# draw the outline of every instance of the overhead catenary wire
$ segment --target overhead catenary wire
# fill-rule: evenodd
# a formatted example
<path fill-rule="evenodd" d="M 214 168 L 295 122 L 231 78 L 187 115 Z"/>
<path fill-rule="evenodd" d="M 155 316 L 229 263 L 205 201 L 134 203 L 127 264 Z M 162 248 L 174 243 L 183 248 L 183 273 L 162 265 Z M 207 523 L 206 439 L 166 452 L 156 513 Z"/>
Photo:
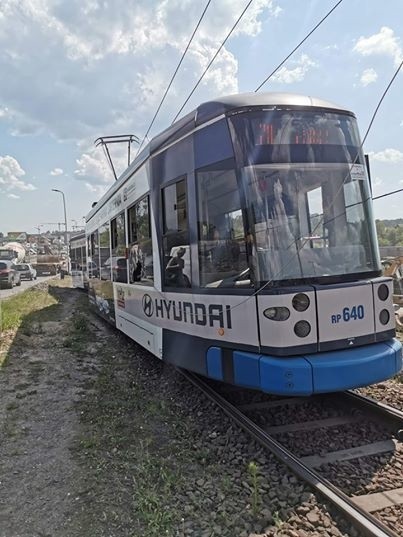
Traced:
<path fill-rule="evenodd" d="M 373 199 L 371 200 L 377 200 L 388 196 L 402 192 L 403 192 L 403 188 L 402 188 L 400 189 L 399 189 L 382 194 L 371 198 Z"/>
<path fill-rule="evenodd" d="M 254 91 L 255 92 L 259 91 L 264 85 L 286 62 L 315 31 L 330 15 L 342 2 L 344 0 L 339 0 L 327 13 L 312 29 L 284 59 L 277 66 L 264 80 Z"/>
<path fill-rule="evenodd" d="M 172 122 L 172 124 L 174 123 L 188 102 L 199 85 L 214 61 L 237 26 L 250 6 L 254 0 L 250 0 L 242 12 L 229 32 L 217 50 L 193 88 L 188 96 L 177 113 Z"/>
<path fill-rule="evenodd" d="M 189 48 L 198 29 L 211 2 L 211 0 L 208 0 L 200 17 L 196 25 L 185 49 L 175 70 L 171 78 L 160 102 L 149 126 L 141 142 L 137 151 L 136 155 L 139 153 L 152 127 L 169 91 L 183 61 Z"/>

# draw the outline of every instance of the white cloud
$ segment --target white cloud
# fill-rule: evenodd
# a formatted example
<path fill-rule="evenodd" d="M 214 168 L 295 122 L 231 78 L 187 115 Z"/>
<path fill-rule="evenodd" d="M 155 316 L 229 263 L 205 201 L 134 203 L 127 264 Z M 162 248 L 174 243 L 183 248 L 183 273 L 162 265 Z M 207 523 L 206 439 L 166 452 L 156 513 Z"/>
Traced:
<path fill-rule="evenodd" d="M 218 94 L 232 94 L 238 92 L 238 81 L 237 79 L 238 63 L 233 54 L 223 48 L 215 61 L 207 72 L 203 80 L 204 86 L 209 85 L 215 87 Z M 199 56 L 200 68 L 200 75 L 203 73 L 211 58 L 215 53 L 215 48 L 211 47 L 205 46 L 202 51 L 199 49 L 193 52 L 193 56 Z M 206 53 L 206 49 L 209 49 L 207 55 Z"/>
<path fill-rule="evenodd" d="M 367 68 L 369 69 L 365 69 L 361 75 L 360 79 L 361 85 L 365 87 L 374 82 L 377 80 L 378 76 L 377 72 L 372 68 Z"/>
<path fill-rule="evenodd" d="M 378 33 L 368 37 L 360 37 L 354 47 L 353 50 L 364 56 L 379 55 L 384 55 L 392 57 L 396 66 L 402 61 L 403 57 L 402 50 L 400 44 L 400 39 L 394 35 L 394 31 L 388 27 L 382 27 Z"/>
<path fill-rule="evenodd" d="M 383 186 L 383 180 L 378 176 L 377 176 L 373 179 L 372 184 L 374 187 L 378 187 Z"/>
<path fill-rule="evenodd" d="M 274 82 L 278 82 L 282 83 L 289 84 L 302 81 L 305 77 L 305 76 L 311 68 L 316 67 L 316 63 L 310 59 L 308 55 L 302 54 L 299 60 L 294 60 L 292 63 L 297 66 L 293 69 L 289 69 L 285 66 L 281 67 L 277 73 L 270 79 Z"/>
<path fill-rule="evenodd" d="M 403 162 L 403 152 L 396 149 L 389 148 L 382 151 L 376 153 L 374 152 L 370 152 L 369 155 L 371 159 L 377 161 L 387 163 L 396 163 Z"/>
<path fill-rule="evenodd" d="M 6 118 L 9 114 L 9 109 L 6 107 L 0 107 L 0 118 Z"/>
<path fill-rule="evenodd" d="M 79 145 L 81 152 L 80 157 L 76 159 L 76 168 L 73 174 L 77 180 L 84 181 L 86 187 L 90 192 L 94 192 L 98 197 L 102 196 L 105 192 L 115 181 L 114 175 L 102 146 L 95 147 L 83 142 Z M 119 177 L 127 168 L 128 162 L 127 143 L 109 145 L 109 151 L 117 177 Z M 131 161 L 133 161 L 137 148 L 136 144 L 131 146 Z"/>
<path fill-rule="evenodd" d="M 17 195 L 12 193 L 7 194 L 7 197 L 13 199 L 20 199 L 20 196 Z"/>
<path fill-rule="evenodd" d="M 102 2 L 91 0 L 71 0 L 67 2 L 44 0 L 8 0 L 1 2 L 0 33 L 0 70 L 2 77 L 0 88 L 0 102 L 13 111 L 11 128 L 14 135 L 20 135 L 45 132 L 61 140 L 93 139 L 100 135 L 134 131 L 139 135 L 144 131 L 153 112 L 201 14 L 202 6 L 192 0 L 149 0 Z M 209 7 L 169 95 L 155 128 L 165 127 L 187 95 L 192 82 L 196 81 L 203 69 L 246 5 L 246 0 L 220 0 Z M 237 92 L 237 61 L 225 46 L 188 107 L 223 93 Z M 262 31 L 262 21 L 279 16 L 281 11 L 275 0 L 254 0 L 231 38 L 241 35 L 252 37 Z M 144 99 L 143 90 L 149 91 Z"/>
<path fill-rule="evenodd" d="M 95 183 L 109 183 L 113 181 L 112 171 L 108 165 L 106 159 L 102 153 L 99 155 L 95 153 L 95 150 L 89 150 L 89 152 L 81 154 L 81 157 L 76 160 L 77 168 L 74 172 L 76 178 L 84 179 L 88 182 Z"/>
<path fill-rule="evenodd" d="M 266 10 L 271 18 L 277 18 L 283 11 L 281 7 L 277 6 L 273 0 L 255 0 L 248 9 L 241 21 L 235 30 L 233 35 L 237 35 L 242 34 L 254 37 L 260 33 L 262 28 L 261 17 Z M 247 2 L 235 0 L 221 0 L 220 5 L 216 1 L 216 5 L 212 6 L 210 14 L 209 23 L 204 26 L 206 35 L 210 34 L 210 26 L 212 19 L 218 17 L 216 29 L 224 24 L 227 33 L 235 21 L 239 16 L 245 7 Z M 230 26 L 228 20 L 233 19 Z"/>
<path fill-rule="evenodd" d="M 89 192 L 94 193 L 97 200 L 101 198 L 109 188 L 109 185 L 96 185 L 89 183 L 85 183 L 86 188 Z"/>
<path fill-rule="evenodd" d="M 84 180 L 87 183 L 93 185 L 109 185 L 114 182 L 114 175 L 106 157 L 101 147 L 90 147 L 82 153 L 80 157 L 76 161 L 77 167 L 74 173 L 76 179 Z M 126 144 L 119 144 L 109 148 L 110 153 L 115 171 L 118 177 L 127 167 L 127 148 Z M 132 148 L 132 159 L 135 151 Z"/>
<path fill-rule="evenodd" d="M 59 168 L 58 169 L 57 167 L 52 170 L 51 169 L 50 175 L 53 176 L 59 176 L 63 174 L 63 169 Z"/>
<path fill-rule="evenodd" d="M 25 176 L 25 172 L 20 165 L 17 160 L 10 156 L 7 155 L 3 157 L 0 156 L 0 191 L 3 193 L 8 192 L 13 190 L 28 191 L 36 190 L 36 188 L 33 184 L 25 182 L 21 178 Z"/>

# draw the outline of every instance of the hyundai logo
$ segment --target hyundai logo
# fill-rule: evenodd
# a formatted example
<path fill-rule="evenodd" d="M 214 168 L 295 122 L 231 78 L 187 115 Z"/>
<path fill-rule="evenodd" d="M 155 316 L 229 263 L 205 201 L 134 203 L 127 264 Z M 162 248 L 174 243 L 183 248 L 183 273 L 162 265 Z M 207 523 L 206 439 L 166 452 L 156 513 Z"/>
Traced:
<path fill-rule="evenodd" d="M 144 313 L 147 317 L 151 317 L 153 314 L 154 307 L 153 306 L 153 301 L 150 295 L 146 294 L 143 296 L 142 303 Z"/>

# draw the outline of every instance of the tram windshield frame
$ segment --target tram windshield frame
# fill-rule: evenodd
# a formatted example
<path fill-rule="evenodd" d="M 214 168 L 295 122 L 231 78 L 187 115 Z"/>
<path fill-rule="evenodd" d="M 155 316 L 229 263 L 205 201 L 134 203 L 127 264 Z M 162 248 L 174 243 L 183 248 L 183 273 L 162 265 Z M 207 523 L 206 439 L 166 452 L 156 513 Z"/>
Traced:
<path fill-rule="evenodd" d="M 347 113 L 314 109 L 299 109 L 245 111 L 228 117 L 236 157 L 238 181 L 245 201 L 245 232 L 251 279 L 256 284 L 270 283 L 274 285 L 329 283 L 378 276 L 381 272 L 381 268 L 368 178 L 355 117 Z"/>

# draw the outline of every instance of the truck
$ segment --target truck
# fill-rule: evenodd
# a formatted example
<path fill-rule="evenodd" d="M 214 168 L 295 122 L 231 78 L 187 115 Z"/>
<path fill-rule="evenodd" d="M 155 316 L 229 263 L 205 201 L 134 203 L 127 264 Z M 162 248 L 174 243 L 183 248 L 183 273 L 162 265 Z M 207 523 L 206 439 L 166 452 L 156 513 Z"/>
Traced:
<path fill-rule="evenodd" d="M 33 268 L 35 268 L 38 276 L 41 275 L 56 275 L 60 270 L 61 263 L 61 259 L 57 255 L 47 254 L 37 254 L 36 259 L 32 264 Z"/>
<path fill-rule="evenodd" d="M 49 239 L 44 237 L 40 237 L 37 247 L 37 252 L 35 256 L 32 256 L 32 265 L 36 270 L 38 276 L 47 275 L 55 275 L 59 273 L 62 261 L 60 253 L 59 254 L 53 249 Z"/>
<path fill-rule="evenodd" d="M 26 256 L 26 251 L 23 245 L 17 242 L 10 242 L 0 247 L 0 260 L 6 260 L 10 261 L 14 264 L 24 263 Z"/>

